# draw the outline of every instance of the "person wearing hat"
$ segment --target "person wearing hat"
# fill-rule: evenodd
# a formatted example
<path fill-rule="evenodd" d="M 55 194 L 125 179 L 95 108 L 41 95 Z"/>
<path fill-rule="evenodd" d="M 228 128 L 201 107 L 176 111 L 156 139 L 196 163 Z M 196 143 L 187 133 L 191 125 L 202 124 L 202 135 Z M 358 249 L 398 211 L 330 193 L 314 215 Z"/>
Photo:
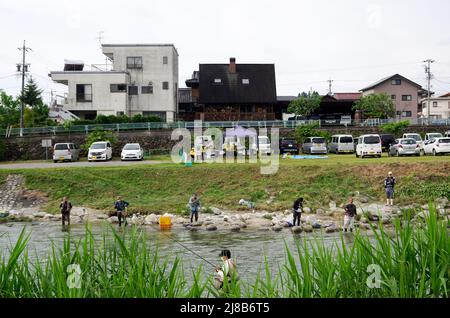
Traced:
<path fill-rule="evenodd" d="M 392 206 L 394 205 L 393 201 L 394 195 L 394 190 L 396 182 L 396 180 L 391 171 L 388 173 L 388 177 L 385 179 L 384 184 L 387 197 L 387 201 L 386 205 L 390 205 Z"/>

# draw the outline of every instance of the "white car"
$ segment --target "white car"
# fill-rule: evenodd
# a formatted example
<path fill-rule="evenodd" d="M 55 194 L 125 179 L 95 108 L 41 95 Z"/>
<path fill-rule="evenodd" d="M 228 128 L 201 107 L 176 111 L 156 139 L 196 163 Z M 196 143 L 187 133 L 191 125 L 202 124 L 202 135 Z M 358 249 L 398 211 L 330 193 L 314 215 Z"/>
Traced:
<path fill-rule="evenodd" d="M 427 155 L 433 155 L 435 156 L 441 154 L 449 154 L 450 152 L 450 138 L 435 138 L 425 143 L 424 148 L 424 154 Z"/>
<path fill-rule="evenodd" d="M 144 152 L 140 144 L 136 143 L 127 143 L 123 148 L 121 154 L 121 159 L 122 161 L 127 160 L 143 160 L 144 156 Z"/>
<path fill-rule="evenodd" d="M 107 141 L 104 141 L 100 142 L 96 142 L 92 143 L 89 149 L 88 154 L 88 160 L 89 162 L 94 161 L 98 161 L 102 160 L 104 161 L 111 160 L 112 158 L 112 150 L 111 143 Z"/>
<path fill-rule="evenodd" d="M 427 133 L 425 136 L 424 142 L 430 141 L 430 140 L 438 138 L 443 138 L 444 136 L 440 133 Z"/>
<path fill-rule="evenodd" d="M 381 139 L 379 135 L 363 135 L 358 138 L 358 142 L 356 148 L 356 157 L 360 157 L 362 158 L 371 156 L 381 158 L 382 154 L 382 150 Z"/>
<path fill-rule="evenodd" d="M 402 138 L 404 139 L 408 139 L 411 138 L 415 140 L 419 146 L 421 151 L 423 152 L 424 144 L 424 143 L 420 134 L 414 133 L 405 133 Z"/>

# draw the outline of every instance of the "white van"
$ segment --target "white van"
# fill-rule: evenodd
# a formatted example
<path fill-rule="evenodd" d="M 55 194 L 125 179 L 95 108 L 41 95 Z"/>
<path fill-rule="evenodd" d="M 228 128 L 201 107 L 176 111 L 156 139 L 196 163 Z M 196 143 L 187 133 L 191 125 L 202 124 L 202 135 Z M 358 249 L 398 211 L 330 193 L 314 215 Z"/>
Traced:
<path fill-rule="evenodd" d="M 341 153 L 354 153 L 354 140 L 352 135 L 333 135 L 331 141 L 329 145 L 329 152 L 338 154 Z"/>
<path fill-rule="evenodd" d="M 422 152 L 423 152 L 424 143 L 420 134 L 414 133 L 405 133 L 402 138 L 404 139 L 408 139 L 411 138 L 415 140 L 419 146 Z"/>
<path fill-rule="evenodd" d="M 450 129 L 448 132 L 447 130 L 444 134 L 445 139 L 446 138 L 450 137 Z"/>
<path fill-rule="evenodd" d="M 269 138 L 266 136 L 258 136 L 258 147 L 259 155 L 263 154 L 268 155 L 272 154 L 271 153 L 271 146 Z"/>
<path fill-rule="evenodd" d="M 382 154 L 382 148 L 381 139 L 379 135 L 363 135 L 358 138 L 358 143 L 356 147 L 356 157 L 360 157 L 363 158 L 369 156 L 381 158 Z"/>
<path fill-rule="evenodd" d="M 104 160 L 105 161 L 112 160 L 112 150 L 111 143 L 107 141 L 104 141 L 100 142 L 96 142 L 92 143 L 89 149 L 88 154 L 88 160 L 89 162 L 94 161 Z"/>

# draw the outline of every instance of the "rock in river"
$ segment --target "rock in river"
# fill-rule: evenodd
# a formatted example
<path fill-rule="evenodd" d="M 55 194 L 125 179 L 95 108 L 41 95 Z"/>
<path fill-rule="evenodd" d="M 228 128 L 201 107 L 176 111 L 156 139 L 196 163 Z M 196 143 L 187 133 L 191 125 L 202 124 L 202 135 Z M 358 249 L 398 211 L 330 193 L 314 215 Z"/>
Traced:
<path fill-rule="evenodd" d="M 302 231 L 302 227 L 298 226 L 293 226 L 295 227 L 292 227 L 291 231 L 294 233 L 301 233 Z"/>
<path fill-rule="evenodd" d="M 278 225 L 276 225 L 272 227 L 272 230 L 276 232 L 278 232 L 282 231 L 283 227 Z"/>
<path fill-rule="evenodd" d="M 233 226 L 229 229 L 233 232 L 239 232 L 240 231 L 240 227 L 235 225 L 236 226 Z"/>
<path fill-rule="evenodd" d="M 206 229 L 208 231 L 215 231 L 217 230 L 217 226 L 213 225 L 215 224 L 211 224 L 207 226 Z"/>

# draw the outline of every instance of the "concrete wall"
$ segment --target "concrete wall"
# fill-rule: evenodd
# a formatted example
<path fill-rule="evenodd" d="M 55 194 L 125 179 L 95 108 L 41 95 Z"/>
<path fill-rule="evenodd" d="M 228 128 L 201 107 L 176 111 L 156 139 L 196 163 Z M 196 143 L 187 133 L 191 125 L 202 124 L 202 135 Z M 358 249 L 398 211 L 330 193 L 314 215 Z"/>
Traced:
<path fill-rule="evenodd" d="M 72 135 L 61 135 L 46 137 L 35 137 L 13 138 L 5 139 L 5 160 L 41 160 L 45 159 L 45 149 L 41 147 L 41 143 L 42 139 L 53 139 L 52 144 L 63 142 L 72 142 L 81 146 L 85 141 L 86 135 L 82 134 Z M 150 151 L 150 154 L 169 154 L 171 149 L 178 141 L 171 141 L 171 130 L 160 130 L 162 131 L 142 132 L 121 132 L 116 135 L 118 140 L 117 144 L 113 147 L 113 153 L 115 157 L 118 157 L 123 146 L 127 143 L 140 143 L 145 151 Z M 322 129 L 334 134 L 351 134 L 355 137 L 365 134 L 380 133 L 377 127 L 353 127 L 348 129 L 331 127 Z M 406 132 L 415 133 L 421 133 L 444 132 L 450 130 L 450 127 L 442 126 L 411 126 L 406 129 Z M 280 137 L 294 137 L 295 133 L 294 129 L 283 129 L 280 129 Z M 85 156 L 84 151 L 81 155 Z M 269 135 L 271 130 L 268 130 Z"/>

